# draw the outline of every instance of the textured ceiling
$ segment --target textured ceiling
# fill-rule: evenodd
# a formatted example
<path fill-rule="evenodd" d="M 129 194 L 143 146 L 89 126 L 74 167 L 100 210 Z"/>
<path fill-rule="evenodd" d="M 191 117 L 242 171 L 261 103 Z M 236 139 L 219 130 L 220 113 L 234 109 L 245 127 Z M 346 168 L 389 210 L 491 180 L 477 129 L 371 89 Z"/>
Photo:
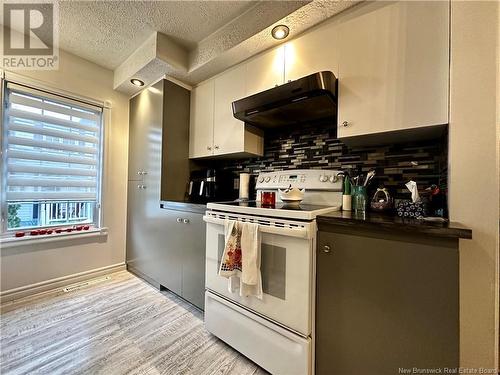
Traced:
<path fill-rule="evenodd" d="M 191 52 L 190 57 L 190 64 L 189 75 L 185 79 L 194 82 L 199 82 L 206 79 L 215 74 L 252 56 L 296 37 L 306 30 L 347 9 L 361 2 L 361 0 L 315 0 L 305 4 L 293 12 L 291 12 L 279 20 L 251 36 L 228 48 L 218 50 L 216 55 L 205 52 L 206 57 L 201 63 L 195 64 L 197 50 Z M 271 29 L 278 24 L 284 24 L 288 26 L 290 30 L 289 37 L 283 41 L 276 41 L 271 36 Z M 206 39 L 198 44 L 205 47 Z M 183 79 L 180 75 L 178 78 Z"/>
<path fill-rule="evenodd" d="M 158 31 L 168 36 L 177 44 L 188 50 L 195 48 L 198 42 L 210 35 L 235 18 L 256 5 L 257 1 L 59 1 L 60 22 L 59 43 L 61 48 L 110 69 L 114 69 L 139 47 L 153 32 Z"/>
<path fill-rule="evenodd" d="M 141 89 L 129 83 L 132 77 L 140 78 L 148 84 L 166 75 L 177 79 L 188 84 L 196 84 L 258 53 L 281 43 L 270 37 L 270 30 L 274 25 L 284 23 L 290 27 L 290 39 L 311 27 L 356 4 L 358 0 L 248 0 L 215 1 L 209 0 L 187 1 L 113 1 L 59 0 L 59 46 L 63 49 L 114 71 L 114 86 L 118 90 L 131 95 Z"/>

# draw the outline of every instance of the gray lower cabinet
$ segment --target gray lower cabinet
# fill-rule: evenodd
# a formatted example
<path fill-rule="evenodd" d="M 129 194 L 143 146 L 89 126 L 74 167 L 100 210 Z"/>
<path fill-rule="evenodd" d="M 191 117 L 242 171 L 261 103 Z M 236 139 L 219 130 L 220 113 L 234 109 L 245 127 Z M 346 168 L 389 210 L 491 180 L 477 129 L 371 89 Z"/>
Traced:
<path fill-rule="evenodd" d="M 324 231 L 320 228 L 317 252 L 317 282 L 316 299 L 315 358 L 316 374 L 347 375 L 369 374 L 374 375 L 385 375 L 400 374 L 401 369 L 459 367 L 458 240 L 408 238 L 396 235 L 335 230 Z"/>
<path fill-rule="evenodd" d="M 161 232 L 162 243 L 158 244 L 161 251 L 161 257 L 158 263 L 159 270 L 157 280 L 161 286 L 170 290 L 200 308 L 204 309 L 205 269 L 205 227 L 202 214 L 164 209 Z"/>
<path fill-rule="evenodd" d="M 146 194 L 143 189 L 137 189 L 137 182 L 129 182 L 129 209 L 127 243 L 127 264 L 130 270 L 139 274 L 150 281 L 175 293 L 201 309 L 204 309 L 205 267 L 205 235 L 206 231 L 202 214 L 163 209 L 150 207 L 149 215 L 146 211 L 148 206 L 144 204 Z"/>

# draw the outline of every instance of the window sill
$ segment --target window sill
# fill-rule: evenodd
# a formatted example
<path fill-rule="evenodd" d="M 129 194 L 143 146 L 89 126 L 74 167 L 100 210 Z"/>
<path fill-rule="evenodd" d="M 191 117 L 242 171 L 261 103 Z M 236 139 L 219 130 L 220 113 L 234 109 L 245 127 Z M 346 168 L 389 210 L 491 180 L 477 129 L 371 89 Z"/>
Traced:
<path fill-rule="evenodd" d="M 65 233 L 50 234 L 33 236 L 17 237 L 6 237 L 0 239 L 0 247 L 5 248 L 19 246 L 53 242 L 53 241 L 70 240 L 83 238 L 103 236 L 107 236 L 108 232 L 107 226 L 102 228 L 92 228 L 88 230 L 75 232 Z"/>

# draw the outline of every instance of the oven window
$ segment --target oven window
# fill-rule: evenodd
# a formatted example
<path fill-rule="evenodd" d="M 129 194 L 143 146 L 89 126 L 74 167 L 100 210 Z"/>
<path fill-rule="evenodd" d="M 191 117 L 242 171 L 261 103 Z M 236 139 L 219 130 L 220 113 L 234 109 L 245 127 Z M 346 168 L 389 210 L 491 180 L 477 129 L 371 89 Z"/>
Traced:
<path fill-rule="evenodd" d="M 261 270 L 263 293 L 285 300 L 286 296 L 286 248 L 269 244 L 263 243 L 261 245 Z M 223 234 L 218 234 L 218 261 L 217 272 L 218 272 L 224 251 L 225 243 L 225 238 Z"/>
<path fill-rule="evenodd" d="M 263 243 L 261 245 L 261 272 L 262 276 L 263 292 L 278 298 L 285 300 L 286 260 L 286 248 Z"/>

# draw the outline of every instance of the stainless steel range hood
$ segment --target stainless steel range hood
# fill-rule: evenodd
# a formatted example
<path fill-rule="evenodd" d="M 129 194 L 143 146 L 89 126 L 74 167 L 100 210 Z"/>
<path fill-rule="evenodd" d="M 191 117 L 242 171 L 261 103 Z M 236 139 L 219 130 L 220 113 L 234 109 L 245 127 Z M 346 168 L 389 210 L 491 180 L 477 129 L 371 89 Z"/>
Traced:
<path fill-rule="evenodd" d="M 261 129 L 267 129 L 300 124 L 309 124 L 314 122 L 323 121 L 332 125 L 336 125 L 337 109 L 337 79 L 331 71 L 322 71 L 250 96 L 236 101 L 232 103 L 234 117 Z"/>

